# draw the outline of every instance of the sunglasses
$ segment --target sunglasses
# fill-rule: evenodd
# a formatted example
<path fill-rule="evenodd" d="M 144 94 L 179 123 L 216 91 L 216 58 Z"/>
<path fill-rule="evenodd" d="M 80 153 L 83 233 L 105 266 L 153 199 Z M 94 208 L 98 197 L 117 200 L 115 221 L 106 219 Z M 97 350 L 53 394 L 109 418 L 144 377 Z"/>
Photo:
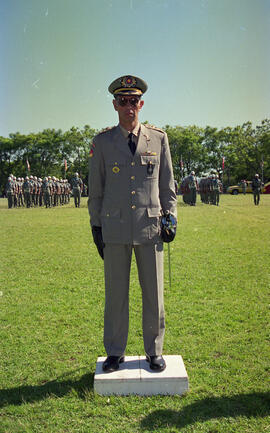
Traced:
<path fill-rule="evenodd" d="M 118 97 L 117 100 L 118 104 L 122 107 L 126 106 L 128 103 L 132 106 L 137 106 L 140 100 L 138 97 L 124 98 L 126 97 Z"/>

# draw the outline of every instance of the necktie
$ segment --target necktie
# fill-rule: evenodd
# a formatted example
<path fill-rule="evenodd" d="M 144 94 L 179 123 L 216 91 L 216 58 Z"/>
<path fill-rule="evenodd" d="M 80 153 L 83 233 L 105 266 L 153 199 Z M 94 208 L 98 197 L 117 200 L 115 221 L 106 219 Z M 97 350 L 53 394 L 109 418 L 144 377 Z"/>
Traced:
<path fill-rule="evenodd" d="M 131 151 L 132 155 L 134 155 L 136 151 L 136 144 L 133 140 L 133 135 L 131 132 L 128 136 L 129 139 L 128 144 L 129 147 Z"/>

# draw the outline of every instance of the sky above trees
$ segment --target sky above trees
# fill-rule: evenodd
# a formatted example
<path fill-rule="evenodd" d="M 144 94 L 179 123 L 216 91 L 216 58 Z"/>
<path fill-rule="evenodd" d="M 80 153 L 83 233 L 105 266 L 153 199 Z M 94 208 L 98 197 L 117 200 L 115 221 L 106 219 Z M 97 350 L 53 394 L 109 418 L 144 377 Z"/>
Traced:
<path fill-rule="evenodd" d="M 26 134 L 52 128 L 67 130 L 73 126 L 81 128 L 87 124 L 96 129 L 116 124 L 117 118 L 107 88 L 111 81 L 124 74 L 132 74 L 142 77 L 150 85 L 145 97 L 145 103 L 140 119 L 161 127 L 165 125 L 193 125 L 219 127 L 234 126 L 249 121 L 258 124 L 265 118 L 270 118 L 270 24 L 270 0 L 81 0 L 77 2 L 70 0 L 0 0 L 0 45 L 1 57 L 0 80 L 0 136 L 6 136 L 17 131 Z"/>

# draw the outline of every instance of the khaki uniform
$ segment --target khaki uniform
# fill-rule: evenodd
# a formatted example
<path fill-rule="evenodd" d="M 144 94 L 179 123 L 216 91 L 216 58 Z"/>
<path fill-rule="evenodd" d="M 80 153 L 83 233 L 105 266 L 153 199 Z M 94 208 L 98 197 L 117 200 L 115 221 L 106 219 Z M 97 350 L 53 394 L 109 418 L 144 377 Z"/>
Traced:
<path fill-rule="evenodd" d="M 104 346 L 108 355 L 121 356 L 125 350 L 128 332 L 128 299 L 130 266 L 132 253 L 134 248 L 143 298 L 143 331 L 145 351 L 149 355 L 160 355 L 162 351 L 165 326 L 164 321 L 163 286 L 163 245 L 160 235 L 160 221 L 161 211 L 169 211 L 176 217 L 176 197 L 170 152 L 166 132 L 142 123 L 138 132 L 136 152 L 133 156 L 128 146 L 126 137 L 119 125 L 101 133 L 94 138 L 89 160 L 89 198 L 88 203 L 91 226 L 101 226 L 105 245 L 104 252 L 105 284 Z"/>

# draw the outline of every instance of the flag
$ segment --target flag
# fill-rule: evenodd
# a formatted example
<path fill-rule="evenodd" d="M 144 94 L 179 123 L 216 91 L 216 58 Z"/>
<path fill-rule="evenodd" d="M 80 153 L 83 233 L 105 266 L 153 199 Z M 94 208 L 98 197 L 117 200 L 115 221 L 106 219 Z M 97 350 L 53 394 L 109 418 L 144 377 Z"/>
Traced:
<path fill-rule="evenodd" d="M 64 161 L 65 173 L 67 170 L 67 161 L 65 158 Z"/>
<path fill-rule="evenodd" d="M 225 161 L 225 157 L 222 157 L 222 168 L 224 171 Z"/>
<path fill-rule="evenodd" d="M 27 170 L 30 171 L 30 165 L 28 159 L 28 157 L 26 160 Z"/>

